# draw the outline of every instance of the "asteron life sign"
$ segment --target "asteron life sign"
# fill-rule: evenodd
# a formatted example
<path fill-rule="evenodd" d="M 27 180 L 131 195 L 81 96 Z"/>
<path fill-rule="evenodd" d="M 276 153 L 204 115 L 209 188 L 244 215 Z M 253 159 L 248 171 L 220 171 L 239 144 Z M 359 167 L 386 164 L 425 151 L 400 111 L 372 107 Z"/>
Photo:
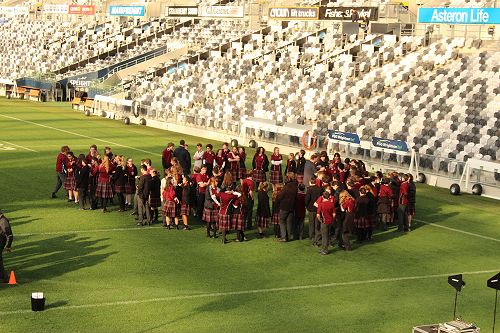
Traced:
<path fill-rule="evenodd" d="M 418 22 L 421 23 L 444 24 L 500 24 L 500 8 L 419 8 L 418 13 Z"/>

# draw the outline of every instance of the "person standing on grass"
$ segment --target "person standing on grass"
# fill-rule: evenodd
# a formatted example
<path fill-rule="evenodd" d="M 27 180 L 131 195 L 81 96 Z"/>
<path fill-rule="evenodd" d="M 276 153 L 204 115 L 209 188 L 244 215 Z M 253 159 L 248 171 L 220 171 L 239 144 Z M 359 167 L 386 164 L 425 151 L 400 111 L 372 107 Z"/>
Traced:
<path fill-rule="evenodd" d="M 172 143 L 168 143 L 166 147 L 162 153 L 162 165 L 164 169 L 165 170 L 169 169 L 172 165 L 171 160 L 173 156 L 174 144 Z"/>
<path fill-rule="evenodd" d="M 233 185 L 229 184 L 224 192 L 220 192 L 215 194 L 216 199 L 220 202 L 219 213 L 219 230 L 221 233 L 221 240 L 222 244 L 226 244 L 227 242 L 226 234 L 230 231 L 231 227 L 232 217 L 232 204 L 234 200 L 238 199 L 241 195 L 241 193 L 233 191 Z"/>
<path fill-rule="evenodd" d="M 159 214 L 158 207 L 161 207 L 161 179 L 160 181 L 158 170 L 153 169 L 151 173 L 152 176 L 150 186 L 150 191 L 149 198 L 147 203 L 147 207 L 150 213 L 150 219 L 148 220 L 149 224 L 154 223 L 158 223 Z"/>
<path fill-rule="evenodd" d="M 205 196 L 206 190 L 209 185 L 210 176 L 207 174 L 208 170 L 207 166 L 203 165 L 201 168 L 200 172 L 197 176 L 196 180 L 197 188 L 197 216 L 202 217 L 205 201 Z"/>
<path fill-rule="evenodd" d="M 218 215 L 219 207 L 218 202 L 215 197 L 215 195 L 219 190 L 216 177 L 210 178 L 208 187 L 206 188 L 205 197 L 204 208 L 202 218 L 203 221 L 207 223 L 207 237 L 212 237 L 210 231 L 214 229 L 214 233 L 213 237 L 217 239 L 218 219 L 219 219 Z"/>
<path fill-rule="evenodd" d="M 170 176 L 166 180 L 166 184 L 162 194 L 164 199 L 164 203 L 162 213 L 164 220 L 164 227 L 169 229 L 173 229 L 171 223 L 173 218 L 175 223 L 178 226 L 178 221 L 177 206 L 179 203 L 175 193 L 173 180 Z"/>
<path fill-rule="evenodd" d="M 231 151 L 228 154 L 227 158 L 229 165 L 229 170 L 232 175 L 233 181 L 235 182 L 240 179 L 240 174 L 239 170 L 240 164 L 240 158 L 237 146 L 233 146 Z"/>
<path fill-rule="evenodd" d="M 3 263 L 3 252 L 11 252 L 12 243 L 14 238 L 11 227 L 9 221 L 0 209 L 0 281 L 6 283 L 8 282 L 8 276 L 5 270 Z"/>
<path fill-rule="evenodd" d="M 357 239 L 358 243 L 364 242 L 367 238 L 367 232 L 371 226 L 370 217 L 370 199 L 367 195 L 367 191 L 363 186 L 359 190 L 359 196 L 356 200 L 356 203 L 354 211 L 354 222 L 356 227 L 357 233 Z"/>
<path fill-rule="evenodd" d="M 94 144 L 90 146 L 89 151 L 89 152 L 86 156 L 87 164 L 91 164 L 92 160 L 94 157 L 98 159 L 100 164 L 101 161 L 100 160 L 101 158 L 99 153 L 95 144 Z"/>
<path fill-rule="evenodd" d="M 115 193 L 117 194 L 119 206 L 119 212 L 125 212 L 125 198 L 124 194 L 126 191 L 126 185 L 128 181 L 127 170 L 127 166 L 123 156 L 120 155 L 115 157 L 117 164 L 115 171 L 112 177 L 113 180 Z"/>
<path fill-rule="evenodd" d="M 180 213 L 184 227 L 183 226 L 183 230 L 189 230 L 188 219 L 188 218 L 190 214 L 190 199 L 191 201 L 190 195 L 191 191 L 190 178 L 187 176 L 183 176 L 182 179 L 182 195 L 180 205 Z"/>
<path fill-rule="evenodd" d="M 269 183 L 264 181 L 259 184 L 258 191 L 258 203 L 256 215 L 256 224 L 258 228 L 258 236 L 262 238 L 265 236 L 264 232 L 268 227 L 271 216 L 271 211 L 269 201 L 268 188 L 269 190 Z"/>
<path fill-rule="evenodd" d="M 408 205 L 409 181 L 409 177 L 407 173 L 403 177 L 403 181 L 400 186 L 398 202 L 398 231 L 408 231 L 409 227 L 408 218 Z"/>
<path fill-rule="evenodd" d="M 186 148 L 185 147 L 186 144 L 184 140 L 180 140 L 180 146 L 175 149 L 173 153 L 173 157 L 177 158 L 185 176 L 190 174 L 191 166 L 191 159 L 190 154 Z"/>
<path fill-rule="evenodd" d="M 196 145 L 196 149 L 197 149 L 193 156 L 194 164 L 193 168 L 201 168 L 201 167 L 203 164 L 203 153 L 204 155 L 203 147 L 201 143 L 199 143 Z"/>
<path fill-rule="evenodd" d="M 53 191 L 51 195 L 51 198 L 56 198 L 56 194 L 65 182 L 66 180 L 65 168 L 68 161 L 67 154 L 70 150 L 71 149 L 67 146 L 62 146 L 60 152 L 57 157 L 56 162 L 56 184 Z"/>
<path fill-rule="evenodd" d="M 128 158 L 125 170 L 126 173 L 127 181 L 125 184 L 125 192 L 126 196 L 125 203 L 126 206 L 131 207 L 133 199 L 132 199 L 134 194 L 135 196 L 136 188 L 136 177 L 138 174 L 137 167 L 133 164 L 133 160 L 132 158 Z"/>
<path fill-rule="evenodd" d="M 294 238 L 301 240 L 303 239 L 303 235 L 305 215 L 306 208 L 305 205 L 306 192 L 305 191 L 305 184 L 298 184 L 298 192 L 296 197 L 295 208 L 295 212 L 294 217 L 295 215 L 294 232 Z"/>
<path fill-rule="evenodd" d="M 392 199 L 393 194 L 391 189 L 389 185 L 389 178 L 383 178 L 380 185 L 379 190 L 377 202 L 377 215 L 378 213 L 381 229 L 385 231 L 388 230 L 387 224 L 391 223 L 391 218 L 392 220 L 391 213 L 393 208 Z"/>
<path fill-rule="evenodd" d="M 277 198 L 279 194 L 282 190 L 283 189 L 283 185 L 281 184 L 277 184 L 272 186 L 272 194 L 271 198 L 272 204 L 272 209 L 271 224 L 273 225 L 274 237 L 277 239 L 279 239 L 281 235 L 280 232 L 280 203 L 277 199 Z"/>
<path fill-rule="evenodd" d="M 66 172 L 66 178 L 64 182 L 64 187 L 68 194 L 68 202 L 73 202 L 78 203 L 78 195 L 76 191 L 76 187 L 75 172 L 77 168 L 77 161 L 73 153 L 71 151 L 67 153 Z"/>
<path fill-rule="evenodd" d="M 253 212 L 254 204 L 254 196 L 253 198 L 254 190 L 255 185 L 252 178 L 252 171 L 248 171 L 245 178 L 241 180 L 242 191 L 244 203 L 245 210 L 244 211 L 244 218 L 246 225 L 246 229 L 250 230 L 252 227 Z"/>
<path fill-rule="evenodd" d="M 282 157 L 279 151 L 279 147 L 275 147 L 272 155 L 271 156 L 271 167 L 269 175 L 269 181 L 272 185 L 279 184 L 283 183 L 283 178 L 281 165 L 282 163 Z"/>
<path fill-rule="evenodd" d="M 295 155 L 292 153 L 290 153 L 288 158 L 285 170 L 285 174 L 287 174 L 289 172 L 297 173 L 297 164 L 295 160 Z"/>
<path fill-rule="evenodd" d="M 408 181 L 409 185 L 408 189 L 407 198 L 408 203 L 407 205 L 408 227 L 408 231 L 411 231 L 411 225 L 412 219 L 415 214 L 416 206 L 416 186 L 413 179 L 413 175 L 412 174 L 408 174 Z"/>
<path fill-rule="evenodd" d="M 313 154 L 309 160 L 305 161 L 304 167 L 303 178 L 303 183 L 307 185 L 314 176 L 316 172 L 316 164 L 318 160 L 318 156 L 317 154 Z"/>
<path fill-rule="evenodd" d="M 148 172 L 148 168 L 145 164 L 141 164 L 141 175 L 137 187 L 137 196 L 136 200 L 137 200 L 138 211 L 137 218 L 138 219 L 137 226 L 143 226 L 151 220 L 149 209 L 147 209 L 147 202 L 149 198 L 150 192 L 151 181 L 152 177 Z M 146 223 L 144 217 L 146 216 Z"/>
<path fill-rule="evenodd" d="M 85 205 L 86 201 L 90 201 L 88 194 L 90 175 L 90 167 L 87 162 L 87 160 L 84 154 L 80 154 L 78 160 L 77 164 L 79 167 L 75 173 L 75 177 L 76 181 L 75 186 L 78 193 L 80 210 L 85 210 Z"/>
<path fill-rule="evenodd" d="M 237 233 L 237 237 L 236 242 L 242 242 L 247 240 L 244 233 L 245 229 L 244 210 L 245 212 L 245 200 L 242 195 L 232 202 L 233 210 L 231 219 L 232 227 Z M 242 185 L 238 185 L 235 192 L 242 193 Z"/>
<path fill-rule="evenodd" d="M 243 180 L 246 177 L 247 173 L 246 165 L 245 163 L 246 159 L 246 155 L 245 148 L 244 147 L 240 147 L 238 148 L 239 158 L 240 156 L 239 163 L 239 179 Z"/>
<path fill-rule="evenodd" d="M 316 235 L 316 230 L 319 229 L 318 227 L 316 215 L 317 215 L 317 208 L 314 204 L 322 194 L 323 188 L 317 185 L 314 178 L 310 180 L 309 187 L 307 188 L 305 202 L 309 217 L 309 239 L 314 242 Z"/>
<path fill-rule="evenodd" d="M 284 242 L 293 240 L 293 228 L 295 207 L 295 203 L 298 190 L 298 186 L 295 178 L 295 174 L 291 173 L 286 174 L 286 182 L 282 190 L 279 194 L 277 198 L 280 208 L 280 225 L 281 237 L 280 241 Z"/>
<path fill-rule="evenodd" d="M 97 158 L 93 157 L 90 165 L 90 169 L 89 188 L 88 188 L 91 204 L 91 210 L 93 210 L 97 209 L 98 204 L 97 191 L 97 187 L 99 175 L 99 163 Z"/>
<path fill-rule="evenodd" d="M 335 217 L 335 205 L 332 199 L 331 194 L 331 188 L 327 187 L 322 195 L 322 200 L 319 201 L 317 211 L 317 218 L 321 225 L 320 229 L 322 242 L 321 246 L 322 248 L 320 252 L 321 255 L 328 255 L 329 237 L 329 229 L 333 222 Z"/>
<path fill-rule="evenodd" d="M 355 201 L 353 197 L 349 193 L 346 189 L 339 193 L 340 203 L 340 208 L 344 213 L 344 217 L 342 233 L 342 238 L 344 250 L 348 251 L 352 250 L 351 244 L 349 238 L 354 232 L 354 217 Z"/>
<path fill-rule="evenodd" d="M 213 147 L 211 144 L 207 144 L 206 147 L 206 151 L 203 153 L 202 158 L 202 165 L 205 165 L 207 169 L 207 175 L 211 176 L 213 170 L 215 158 L 215 154 L 213 152 Z"/>
<path fill-rule="evenodd" d="M 298 183 L 302 183 L 306 185 L 307 188 L 308 184 L 309 183 L 305 183 L 304 180 L 304 170 L 306 161 L 305 158 L 305 152 L 304 150 L 300 150 L 298 153 L 298 155 L 296 163 L 296 171 L 297 179 Z"/>
<path fill-rule="evenodd" d="M 110 181 L 110 177 L 111 169 L 109 158 L 105 154 L 102 162 L 99 166 L 96 193 L 96 197 L 101 199 L 102 209 L 104 213 L 108 212 L 107 207 L 106 209 L 108 199 L 110 199 L 113 197 L 113 193 Z"/>
<path fill-rule="evenodd" d="M 267 156 L 265 153 L 265 149 L 262 147 L 258 147 L 253 159 L 252 163 L 253 171 L 253 180 L 258 184 L 266 181 L 266 173 L 269 169 L 269 161 Z"/>

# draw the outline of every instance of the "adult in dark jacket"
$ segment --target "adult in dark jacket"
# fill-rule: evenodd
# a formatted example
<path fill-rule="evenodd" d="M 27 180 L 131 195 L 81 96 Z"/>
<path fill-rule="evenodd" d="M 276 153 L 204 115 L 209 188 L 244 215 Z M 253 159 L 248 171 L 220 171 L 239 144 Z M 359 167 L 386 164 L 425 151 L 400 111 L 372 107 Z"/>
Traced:
<path fill-rule="evenodd" d="M 307 189 L 305 201 L 306 208 L 309 214 L 309 237 L 312 242 L 315 239 L 316 233 L 319 229 L 320 225 L 317 222 L 316 213 L 317 215 L 317 207 L 313 205 L 322 194 L 324 188 L 317 186 L 315 179 L 313 178 L 308 185 L 310 186 Z"/>
<path fill-rule="evenodd" d="M 318 156 L 317 154 L 313 154 L 310 159 L 306 161 L 304 166 L 303 181 L 307 187 L 309 183 L 311 178 L 313 177 L 316 172 L 316 164 L 318 160 Z"/>
<path fill-rule="evenodd" d="M 4 215 L 2 211 L 0 211 L 0 282 L 8 282 L 8 277 L 5 270 L 3 263 L 3 251 L 7 252 L 11 252 L 11 248 L 13 240 L 13 235 L 12 231 L 11 226 L 8 219 Z"/>
<path fill-rule="evenodd" d="M 119 204 L 119 212 L 125 212 L 125 202 L 126 185 L 128 182 L 127 165 L 122 155 L 115 157 L 118 164 L 112 177 L 113 178 L 114 188 L 118 198 Z"/>
<path fill-rule="evenodd" d="M 189 175 L 190 174 L 191 164 L 191 157 L 188 151 L 185 147 L 185 142 L 184 140 L 180 140 L 180 146 L 175 149 L 173 153 L 173 157 L 177 158 L 182 168 L 185 175 Z"/>
<path fill-rule="evenodd" d="M 286 176 L 286 180 L 285 185 L 282 190 L 278 195 L 276 199 L 279 205 L 280 209 L 279 217 L 280 221 L 281 238 L 280 241 L 284 242 L 289 241 L 293 239 L 293 229 L 295 206 L 297 193 L 298 189 L 298 185 L 296 179 L 295 174 L 290 172 Z"/>
<path fill-rule="evenodd" d="M 151 175 L 147 173 L 147 166 L 143 164 L 141 167 L 141 176 L 139 180 L 137 191 L 138 216 L 137 226 L 141 226 L 145 224 L 144 217 L 145 214 L 147 221 L 151 221 L 150 211 L 148 210 L 146 204 L 149 198 L 150 193 L 151 179 L 152 179 Z"/>
<path fill-rule="evenodd" d="M 88 191 L 89 187 L 90 173 L 90 167 L 87 162 L 85 155 L 81 154 L 78 159 L 77 165 L 80 166 L 76 169 L 75 174 L 76 187 L 78 194 L 80 210 L 85 210 L 85 202 L 88 201 L 91 207 L 91 202 Z"/>

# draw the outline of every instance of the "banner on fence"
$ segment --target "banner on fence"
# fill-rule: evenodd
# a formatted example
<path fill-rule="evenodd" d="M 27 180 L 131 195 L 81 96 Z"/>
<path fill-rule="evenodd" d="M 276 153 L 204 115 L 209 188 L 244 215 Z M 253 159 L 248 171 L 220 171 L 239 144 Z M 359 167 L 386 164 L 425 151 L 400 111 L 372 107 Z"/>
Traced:
<path fill-rule="evenodd" d="M 284 20 L 317 20 L 319 17 L 319 7 L 269 7 L 268 11 L 268 15 L 269 19 Z"/>
<path fill-rule="evenodd" d="M 126 16 L 141 17 L 145 15 L 145 6 L 116 6 L 112 5 L 109 9 L 109 14 L 112 16 Z"/>
<path fill-rule="evenodd" d="M 359 136 L 355 133 L 344 132 L 335 130 L 329 130 L 328 133 L 328 139 L 333 140 L 345 142 L 355 144 L 360 144 L 360 140 Z"/>
<path fill-rule="evenodd" d="M 320 7 L 319 18 L 322 20 L 330 20 L 347 21 L 351 21 L 355 9 L 358 16 L 358 21 L 360 21 L 366 17 L 368 17 L 370 21 L 378 21 L 379 11 L 378 7 Z"/>
<path fill-rule="evenodd" d="M 42 7 L 42 12 L 45 14 L 68 14 L 69 9 L 69 5 L 65 4 L 44 4 Z"/>
<path fill-rule="evenodd" d="M 176 17 L 198 17 L 199 13 L 198 6 L 169 6 L 167 9 L 167 16 Z"/>
<path fill-rule="evenodd" d="M 500 8 L 418 8 L 418 23 L 444 24 L 500 24 Z"/>
<path fill-rule="evenodd" d="M 204 17 L 210 17 L 231 18 L 244 18 L 244 6 L 205 6 L 199 8 L 199 16 Z"/>
<path fill-rule="evenodd" d="M 69 5 L 68 12 L 68 14 L 81 15 L 94 15 L 95 13 L 95 6 L 93 5 Z"/>
<path fill-rule="evenodd" d="M 15 6 L 11 7 L 7 6 L 0 6 L 0 15 L 4 14 L 5 15 L 28 15 L 29 13 L 29 8 L 26 6 Z"/>
<path fill-rule="evenodd" d="M 406 152 L 408 151 L 408 147 L 406 142 L 399 140 L 393 140 L 380 138 L 376 137 L 372 137 L 372 145 L 375 147 L 394 150 Z"/>

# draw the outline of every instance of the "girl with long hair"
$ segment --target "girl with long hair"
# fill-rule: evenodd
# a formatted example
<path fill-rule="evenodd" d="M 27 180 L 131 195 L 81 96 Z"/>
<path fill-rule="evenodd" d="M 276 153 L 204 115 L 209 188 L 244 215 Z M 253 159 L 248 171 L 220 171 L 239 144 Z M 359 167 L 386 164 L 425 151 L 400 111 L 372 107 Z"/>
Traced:
<path fill-rule="evenodd" d="M 353 234 L 354 230 L 354 215 L 355 201 L 353 197 L 349 193 L 347 190 L 343 190 L 339 195 L 340 207 L 341 211 L 345 213 L 342 234 L 342 238 L 345 251 L 351 251 L 352 249 L 349 239 L 351 234 Z"/>
<path fill-rule="evenodd" d="M 96 197 L 101 199 L 102 208 L 104 213 L 108 212 L 106 207 L 107 203 L 107 200 L 113 198 L 113 191 L 111 186 L 110 177 L 111 171 L 110 162 L 108 156 L 104 154 L 102 161 L 103 162 L 99 165 L 98 174 L 97 186 L 96 193 Z"/>
<path fill-rule="evenodd" d="M 76 190 L 76 185 L 75 172 L 77 168 L 77 161 L 73 153 L 71 151 L 66 154 L 68 159 L 66 165 L 66 178 L 64 182 L 64 187 L 68 192 L 68 202 L 73 202 L 78 203 L 78 193 Z"/>
<path fill-rule="evenodd" d="M 264 232 L 268 227 L 270 220 L 271 216 L 271 212 L 269 202 L 269 197 L 268 193 L 269 183 L 264 181 L 259 184 L 258 191 L 258 203 L 256 215 L 256 224 L 258 228 L 259 237 L 263 237 L 265 236 Z"/>
<path fill-rule="evenodd" d="M 113 180 L 115 193 L 117 194 L 119 206 L 118 212 L 125 212 L 125 198 L 124 194 L 126 190 L 125 187 L 128 181 L 127 172 L 127 166 L 123 156 L 119 155 L 115 157 L 115 159 L 117 165 L 112 177 Z"/>
<path fill-rule="evenodd" d="M 175 223 L 178 226 L 178 221 L 177 206 L 179 202 L 175 194 L 173 179 L 169 177 L 166 180 L 165 188 L 163 191 L 162 195 L 164 199 L 164 203 L 162 213 L 164 220 L 164 227 L 169 228 L 167 229 L 172 229 L 171 222 L 173 218 Z"/>
<path fill-rule="evenodd" d="M 275 184 L 277 185 L 273 185 L 272 198 L 272 216 L 271 220 L 273 225 L 275 238 L 280 238 L 280 217 L 279 219 L 280 208 L 279 201 L 276 200 L 279 194 L 283 188 L 283 184 Z"/>

